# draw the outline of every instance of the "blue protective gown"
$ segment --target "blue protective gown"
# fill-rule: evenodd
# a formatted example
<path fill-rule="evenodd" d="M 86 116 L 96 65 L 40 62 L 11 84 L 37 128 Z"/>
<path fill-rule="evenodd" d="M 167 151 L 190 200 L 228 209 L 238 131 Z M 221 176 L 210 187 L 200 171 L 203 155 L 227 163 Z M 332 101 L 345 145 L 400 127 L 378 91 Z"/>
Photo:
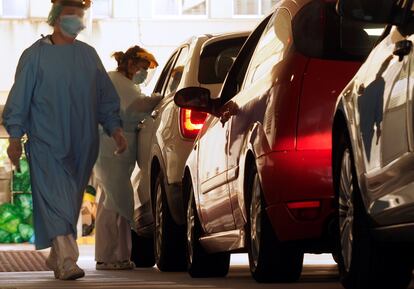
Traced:
<path fill-rule="evenodd" d="M 102 125 L 108 134 L 121 125 L 119 114 L 119 98 L 95 50 L 87 44 L 79 41 L 66 45 L 52 45 L 40 40 L 23 52 L 18 65 L 14 83 L 4 109 L 3 122 L 10 136 L 19 138 L 27 133 L 28 139 L 26 151 L 30 166 L 34 210 L 33 214 L 36 239 L 35 241 L 36 249 L 51 247 L 51 240 L 60 235 L 76 234 L 76 227 L 81 205 L 84 189 L 87 184 L 99 150 L 98 124 Z"/>

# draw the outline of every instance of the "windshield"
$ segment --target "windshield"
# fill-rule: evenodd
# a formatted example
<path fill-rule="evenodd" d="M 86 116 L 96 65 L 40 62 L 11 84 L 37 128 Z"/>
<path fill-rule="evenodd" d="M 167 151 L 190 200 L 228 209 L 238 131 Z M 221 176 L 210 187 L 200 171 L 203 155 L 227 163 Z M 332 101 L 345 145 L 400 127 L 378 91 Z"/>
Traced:
<path fill-rule="evenodd" d="M 229 39 L 212 43 L 204 48 L 200 57 L 199 74 L 198 79 L 201 84 L 218 84 L 223 82 L 239 51 L 245 41 L 247 37 L 239 37 L 237 38 Z"/>
<path fill-rule="evenodd" d="M 326 59 L 351 60 L 364 60 L 382 35 L 385 25 L 381 24 L 375 24 L 357 21 L 340 17 L 335 10 L 335 3 L 326 3 L 323 1 L 313 1 L 301 9 L 293 19 L 293 30 L 295 45 L 300 52 L 308 56 Z"/>

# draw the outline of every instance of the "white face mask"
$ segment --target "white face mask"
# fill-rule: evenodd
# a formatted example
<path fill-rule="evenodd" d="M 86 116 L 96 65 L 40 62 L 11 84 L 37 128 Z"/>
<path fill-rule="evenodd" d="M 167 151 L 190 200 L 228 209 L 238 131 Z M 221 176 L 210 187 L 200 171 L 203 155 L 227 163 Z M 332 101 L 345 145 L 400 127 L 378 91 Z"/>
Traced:
<path fill-rule="evenodd" d="M 141 69 L 134 75 L 132 81 L 137 85 L 142 84 L 146 79 L 148 75 L 148 74 L 147 70 L 143 69 Z"/>

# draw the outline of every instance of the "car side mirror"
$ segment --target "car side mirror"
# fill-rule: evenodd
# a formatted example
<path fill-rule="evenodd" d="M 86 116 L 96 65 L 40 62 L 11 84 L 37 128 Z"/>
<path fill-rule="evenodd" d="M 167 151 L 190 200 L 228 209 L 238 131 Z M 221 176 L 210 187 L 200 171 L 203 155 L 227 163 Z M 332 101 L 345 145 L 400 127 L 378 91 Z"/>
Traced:
<path fill-rule="evenodd" d="M 395 0 L 338 0 L 337 5 L 337 10 L 340 16 L 366 22 L 382 24 L 392 24 L 397 25 L 402 24 L 403 20 L 403 16 L 405 11 L 403 8 L 397 6 Z"/>
<path fill-rule="evenodd" d="M 187 87 L 180 90 L 176 92 L 174 97 L 174 101 L 176 105 L 182 108 L 191 109 L 203 112 L 211 113 L 213 106 L 213 102 L 210 97 L 210 92 L 208 89 L 201 87 Z"/>

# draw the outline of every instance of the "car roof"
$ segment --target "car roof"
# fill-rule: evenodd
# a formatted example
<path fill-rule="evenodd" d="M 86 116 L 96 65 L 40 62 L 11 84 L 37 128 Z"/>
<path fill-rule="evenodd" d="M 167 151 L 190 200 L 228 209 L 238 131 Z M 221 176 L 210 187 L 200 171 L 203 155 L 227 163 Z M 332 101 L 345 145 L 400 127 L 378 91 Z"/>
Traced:
<path fill-rule="evenodd" d="M 180 44 L 179 46 L 185 45 L 186 44 L 190 45 L 190 44 L 198 41 L 199 40 L 205 40 L 202 42 L 209 40 L 213 40 L 213 39 L 218 41 L 223 40 L 241 37 L 245 36 L 247 37 L 252 32 L 250 31 L 243 31 L 239 32 L 232 32 L 213 34 L 201 34 L 193 36 L 188 39 Z"/>
<path fill-rule="evenodd" d="M 240 38 L 244 37 L 245 39 L 246 40 L 248 36 L 249 36 L 251 32 L 247 31 L 243 32 L 229 33 L 219 34 L 213 36 L 209 39 L 205 40 L 206 41 L 202 44 L 201 51 L 202 51 L 208 46 L 214 43 L 215 43 L 228 40 L 231 39 Z"/>
<path fill-rule="evenodd" d="M 210 44 L 226 40 L 231 39 L 244 37 L 247 39 L 251 32 L 249 31 L 243 31 L 245 32 L 240 32 L 228 33 L 218 34 L 214 35 L 210 38 L 204 42 L 203 47 Z"/>
<path fill-rule="evenodd" d="M 281 0 L 277 3 L 276 3 L 270 13 L 269 12 L 266 16 L 273 13 L 277 8 L 286 8 L 291 12 L 292 16 L 293 17 L 302 7 L 311 2 L 316 1 L 314 0 Z M 320 0 L 321 2 L 330 3 L 334 3 L 338 0 Z"/>

